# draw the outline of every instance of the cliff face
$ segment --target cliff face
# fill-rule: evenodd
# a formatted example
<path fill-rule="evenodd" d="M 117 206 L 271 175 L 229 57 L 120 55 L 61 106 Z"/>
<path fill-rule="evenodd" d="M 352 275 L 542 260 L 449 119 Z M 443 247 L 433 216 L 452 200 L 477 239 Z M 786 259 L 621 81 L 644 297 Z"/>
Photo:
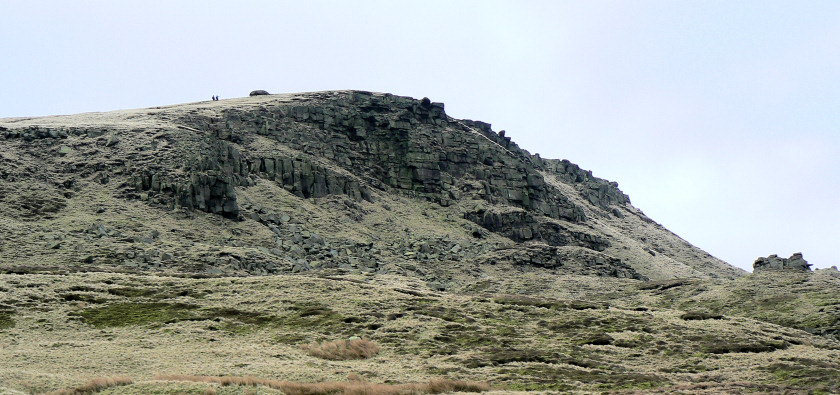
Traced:
<path fill-rule="evenodd" d="M 58 117 L 0 120 L 0 142 L 4 146 L 0 171 L 4 231 L 13 236 L 0 244 L 4 250 L 16 251 L 0 264 L 61 267 L 107 266 L 127 270 L 176 270 L 259 274 L 333 268 L 419 275 L 446 288 L 463 282 L 467 272 L 500 263 L 565 272 L 641 279 L 679 277 L 738 277 L 742 272 L 712 257 L 675 236 L 636 210 L 615 183 L 600 179 L 572 163 L 532 155 L 484 122 L 448 118 L 441 102 L 359 91 L 328 92 L 264 96 L 128 111 Z"/>

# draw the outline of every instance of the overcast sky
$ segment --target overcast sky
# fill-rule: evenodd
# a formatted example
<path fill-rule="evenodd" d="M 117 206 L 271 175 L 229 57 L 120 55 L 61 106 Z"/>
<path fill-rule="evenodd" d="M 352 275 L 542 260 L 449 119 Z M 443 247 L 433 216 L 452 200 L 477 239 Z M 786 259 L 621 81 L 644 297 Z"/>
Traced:
<path fill-rule="evenodd" d="M 0 5 L 0 117 L 47 115 L 135 108 L 244 96 L 256 88 L 274 93 L 345 89 L 369 90 L 443 101 L 450 116 L 487 121 L 525 148 L 546 158 L 568 159 L 602 178 L 616 181 L 638 209 L 685 239 L 733 265 L 749 270 L 755 258 L 775 253 L 785 257 L 801 250 L 808 261 L 821 268 L 840 264 L 840 38 L 840 1 L 487 1 L 111 1 L 4 1 Z"/>

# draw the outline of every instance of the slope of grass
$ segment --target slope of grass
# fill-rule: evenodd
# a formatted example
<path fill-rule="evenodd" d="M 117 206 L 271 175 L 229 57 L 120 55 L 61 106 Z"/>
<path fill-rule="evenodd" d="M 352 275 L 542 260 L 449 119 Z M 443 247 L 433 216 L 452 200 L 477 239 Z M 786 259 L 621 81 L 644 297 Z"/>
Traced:
<path fill-rule="evenodd" d="M 840 332 L 840 294 L 840 276 L 827 269 L 814 272 L 774 271 L 757 272 L 730 282 L 711 284 L 697 282 L 685 283 L 662 290 L 652 290 L 658 294 L 661 306 L 676 306 L 690 312 L 685 319 L 700 318 L 715 318 L 723 315 L 748 317 L 767 322 L 816 333 L 838 336 Z"/>
<path fill-rule="evenodd" d="M 553 391 L 651 391 L 723 380 L 742 383 L 749 389 L 762 385 L 794 391 L 813 389 L 835 379 L 831 369 L 840 370 L 840 344 L 827 338 L 729 313 L 717 315 L 712 307 L 693 304 L 690 311 L 663 307 L 681 286 L 630 292 L 625 280 L 591 282 L 588 277 L 561 277 L 557 293 L 519 295 L 498 293 L 478 295 L 430 292 L 424 282 L 402 276 L 333 274 L 201 279 L 98 273 L 58 275 L 0 275 L 0 304 L 14 310 L 15 325 L 0 332 L 0 382 L 15 390 L 41 392 L 78 387 L 90 377 L 132 376 L 136 383 L 102 391 L 117 393 L 203 393 L 209 386 L 218 393 L 241 393 L 247 385 L 234 391 L 216 382 L 152 384 L 156 372 L 170 372 L 175 376 L 281 378 L 289 382 L 308 383 L 340 382 L 354 372 L 367 382 L 384 384 L 425 383 L 439 379 L 485 382 L 504 390 Z M 374 358 L 346 359 L 343 351 L 353 351 L 351 335 L 374 342 L 379 350 Z M 109 290 L 146 288 L 159 283 L 160 294 Z M 90 298 L 65 298 L 69 294 L 86 295 Z"/>

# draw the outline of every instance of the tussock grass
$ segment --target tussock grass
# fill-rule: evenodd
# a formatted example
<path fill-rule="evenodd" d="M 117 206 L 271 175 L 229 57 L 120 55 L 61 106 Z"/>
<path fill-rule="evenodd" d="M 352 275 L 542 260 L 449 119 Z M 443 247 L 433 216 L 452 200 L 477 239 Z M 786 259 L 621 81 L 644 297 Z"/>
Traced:
<path fill-rule="evenodd" d="M 230 385 L 253 386 L 263 386 L 281 391 L 288 395 L 311 395 L 334 394 L 359 395 L 437 394 L 452 392 L 481 392 L 490 390 L 490 386 L 485 383 L 445 379 L 432 380 L 426 383 L 392 384 L 385 384 L 365 382 L 355 375 L 349 382 L 336 382 L 304 383 L 272 380 L 259 378 L 251 376 L 205 376 L 179 375 L 159 375 L 154 379 L 164 381 L 186 381 L 218 384 L 224 386 Z"/>
<path fill-rule="evenodd" d="M 679 317 L 685 320 L 697 320 L 718 319 L 722 319 L 723 315 L 714 313 L 702 312 L 693 311 L 691 312 L 687 312 Z"/>
<path fill-rule="evenodd" d="M 135 381 L 131 378 L 126 376 L 116 376 L 114 377 L 105 377 L 92 379 L 85 383 L 74 388 L 55 391 L 47 393 L 47 395 L 75 395 L 92 394 L 108 388 L 132 384 Z"/>
<path fill-rule="evenodd" d="M 379 346 L 374 342 L 365 338 L 360 339 L 346 340 L 341 340 L 317 344 L 304 345 L 301 347 L 311 355 L 320 358 L 330 360 L 340 360 L 363 359 L 371 358 L 379 353 Z"/>
<path fill-rule="evenodd" d="M 5 329 L 12 328 L 15 326 L 15 322 L 10 312 L 2 310 L 0 310 L 0 330 Z"/>

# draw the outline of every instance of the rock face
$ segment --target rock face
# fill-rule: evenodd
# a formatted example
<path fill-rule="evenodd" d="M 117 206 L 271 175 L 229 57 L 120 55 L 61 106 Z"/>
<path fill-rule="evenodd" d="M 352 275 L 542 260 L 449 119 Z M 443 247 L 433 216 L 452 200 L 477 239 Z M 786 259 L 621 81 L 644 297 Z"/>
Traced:
<path fill-rule="evenodd" d="M 759 257 L 754 263 L 753 267 L 755 271 L 766 270 L 787 270 L 810 271 L 811 264 L 807 263 L 807 261 L 803 259 L 803 254 L 798 252 L 793 254 L 789 259 L 781 258 L 774 254 L 767 257 Z"/>
<path fill-rule="evenodd" d="M 9 186 L 29 184 L 34 180 L 55 189 L 60 210 L 77 195 L 89 194 L 106 207 L 138 203 L 162 213 L 207 213 L 233 222 L 221 223 L 191 240 L 173 240 L 168 251 L 142 244 L 164 242 L 123 228 L 120 236 L 107 235 L 97 241 L 116 252 L 101 252 L 103 262 L 130 262 L 134 267 L 243 272 L 255 274 L 335 268 L 379 272 L 412 272 L 443 284 L 437 269 L 501 263 L 574 273 L 639 279 L 680 276 L 738 277 L 742 273 L 692 246 L 644 216 L 614 182 L 604 180 L 566 160 L 544 159 L 517 146 L 504 131 L 496 133 L 487 122 L 449 118 L 442 102 L 361 91 L 338 91 L 265 96 L 265 91 L 253 91 L 249 98 L 225 100 L 224 105 L 204 103 L 104 114 L 0 122 L 0 140 L 16 154 L 1 156 L 0 177 Z M 208 244 L 197 240 L 227 233 L 227 239 Z M 43 253 L 32 250 L 22 261 L 42 259 Z M 50 215 L 82 215 L 75 211 Z M 76 259 L 69 253 L 57 260 Z M 243 227 L 231 235 L 229 227 Z"/>
<path fill-rule="evenodd" d="M 254 177 L 275 181 L 302 198 L 319 198 L 328 195 L 345 195 L 355 200 L 370 200 L 371 189 L 402 193 L 447 206 L 465 194 L 495 205 L 512 206 L 525 210 L 517 214 L 509 214 L 493 209 L 480 209 L 467 215 L 468 219 L 494 231 L 501 227 L 516 228 L 505 232 L 518 240 L 547 239 L 556 245 L 558 238 L 551 236 L 537 217 L 542 216 L 557 220 L 582 222 L 586 219 L 583 210 L 545 182 L 540 172 L 550 172 L 581 186 L 581 192 L 590 201 L 603 207 L 626 204 L 630 200 L 612 183 L 596 178 L 567 161 L 542 160 L 520 149 L 507 138 L 502 138 L 482 122 L 452 120 L 445 115 L 441 104 L 388 95 L 376 95 L 366 92 L 354 92 L 348 97 L 323 103 L 297 103 L 266 106 L 257 111 L 230 109 L 218 119 L 185 117 L 185 129 L 210 132 L 211 139 L 204 141 L 201 156 L 187 158 L 188 180 L 172 180 L 171 172 L 148 169 L 133 176 L 135 190 L 171 196 L 173 204 L 234 217 L 238 214 L 234 186 L 247 186 Z M 243 152 L 237 141 L 252 135 L 263 136 L 304 154 L 290 155 L 281 152 Z M 338 164 L 353 170 L 349 175 L 330 164 Z"/>

